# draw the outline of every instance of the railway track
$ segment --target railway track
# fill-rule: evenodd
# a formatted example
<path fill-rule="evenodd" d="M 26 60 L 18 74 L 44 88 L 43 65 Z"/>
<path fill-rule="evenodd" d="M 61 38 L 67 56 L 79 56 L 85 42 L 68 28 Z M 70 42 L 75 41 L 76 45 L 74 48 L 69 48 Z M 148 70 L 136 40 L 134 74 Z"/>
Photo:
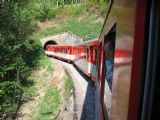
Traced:
<path fill-rule="evenodd" d="M 76 69 L 73 65 L 62 61 L 58 61 L 62 63 L 64 67 L 67 72 L 68 73 L 69 73 L 72 78 L 74 85 L 74 97 L 75 101 L 74 110 L 75 113 L 73 119 L 76 120 L 94 120 L 95 116 L 95 89 L 94 82 L 92 81 L 88 78 L 82 73 Z"/>

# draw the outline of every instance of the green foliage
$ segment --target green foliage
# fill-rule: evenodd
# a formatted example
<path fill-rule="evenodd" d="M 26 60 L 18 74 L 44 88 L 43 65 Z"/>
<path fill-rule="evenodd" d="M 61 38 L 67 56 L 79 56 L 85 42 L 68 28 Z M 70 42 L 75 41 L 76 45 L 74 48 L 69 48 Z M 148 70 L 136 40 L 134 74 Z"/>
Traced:
<path fill-rule="evenodd" d="M 34 35 L 35 36 L 31 36 L 27 39 L 29 40 L 25 42 L 26 47 L 27 45 L 27 49 L 25 53 L 26 54 L 23 54 L 24 59 L 26 64 L 30 67 L 34 67 L 39 65 L 39 60 L 41 60 L 45 55 L 44 50 L 40 42 L 38 37 Z"/>
<path fill-rule="evenodd" d="M 81 4 L 83 5 L 75 6 L 71 5 L 67 5 L 62 8 L 59 8 L 55 9 L 55 14 L 58 15 L 64 15 L 70 17 L 74 16 L 78 16 L 82 14 L 84 11 L 84 9 L 85 5 Z"/>
<path fill-rule="evenodd" d="M 20 85 L 21 84 L 16 83 L 18 82 L 11 81 L 13 82 L 7 81 L 0 83 L 0 112 L 14 112 L 16 110 L 16 106 L 18 103 L 20 99 L 19 96 L 21 95 L 22 89 Z"/>
<path fill-rule="evenodd" d="M 23 91 L 25 87 L 29 87 L 32 83 L 27 79 L 30 74 L 34 64 L 32 60 L 36 60 L 39 55 L 40 52 L 39 52 L 41 48 L 32 41 L 29 37 L 35 29 L 34 25 L 32 23 L 32 17 L 26 7 L 27 2 L 25 1 L 18 0 L 12 1 L 14 0 L 9 0 L 7 1 L 3 1 L 2 5 L 3 5 L 2 9 L 0 12 L 0 52 L 0 84 L 0 112 L 5 113 L 12 112 L 14 113 L 19 105 L 19 102 L 21 98 Z M 34 55 L 31 53 L 35 53 Z"/>
<path fill-rule="evenodd" d="M 23 90 L 24 91 L 23 95 L 22 99 L 23 98 L 22 100 L 24 101 L 33 100 L 36 95 L 37 94 L 35 94 L 37 89 L 36 88 L 34 85 L 29 85 L 31 86 L 24 87 Z"/>
<path fill-rule="evenodd" d="M 108 7 L 111 2 L 111 0 L 96 0 L 98 1 L 94 0 L 88 0 L 88 1 L 85 8 L 86 8 L 86 12 L 87 11 L 90 13 L 98 13 L 102 16 L 105 16 L 106 14 L 107 9 L 108 11 Z"/>
<path fill-rule="evenodd" d="M 54 11 L 53 7 L 54 8 L 51 4 L 50 0 L 44 0 L 39 3 L 37 5 L 35 9 L 35 18 L 41 21 L 45 21 L 46 19 L 50 19 L 54 17 L 55 16 Z"/>
<path fill-rule="evenodd" d="M 8 79 L 8 80 L 11 79 L 12 80 L 16 78 L 17 81 L 25 79 L 28 74 L 25 75 L 24 73 L 28 73 L 26 72 L 28 69 L 27 65 L 24 61 L 24 59 L 23 57 L 27 49 L 27 47 L 25 44 L 26 41 L 28 36 L 33 30 L 30 24 L 31 20 L 29 17 L 25 8 L 20 7 L 18 3 L 5 3 L 3 4 L 7 6 L 4 6 L 3 15 L 2 15 L 0 31 L 1 35 L 1 40 L 0 44 L 1 50 L 2 51 L 1 54 L 2 54 L 0 58 L 1 64 L 1 75 L 0 77 L 1 81 Z"/>
<path fill-rule="evenodd" d="M 38 105 L 39 112 L 36 114 L 35 115 L 32 119 L 35 120 L 47 120 L 54 119 L 54 117 L 59 107 L 60 103 L 60 96 L 59 89 L 58 91 L 55 87 L 55 89 L 51 89 L 47 91 L 41 100 L 39 106 Z"/>
<path fill-rule="evenodd" d="M 65 79 L 64 87 L 65 89 L 65 95 L 67 99 L 69 98 L 71 94 L 71 90 L 73 89 L 73 84 L 72 80 L 70 76 L 67 76 L 67 79 Z"/>
<path fill-rule="evenodd" d="M 99 1 L 93 0 L 87 0 L 83 1 L 77 0 L 29 0 L 28 3 L 29 3 L 27 9 L 30 13 L 34 19 L 41 21 L 44 21 L 49 20 L 53 18 L 57 15 L 74 16 L 82 15 L 83 14 L 88 13 L 86 12 L 93 13 L 100 12 L 101 15 L 104 15 L 106 11 L 106 5 L 108 4 L 109 0 L 97 0 Z"/>

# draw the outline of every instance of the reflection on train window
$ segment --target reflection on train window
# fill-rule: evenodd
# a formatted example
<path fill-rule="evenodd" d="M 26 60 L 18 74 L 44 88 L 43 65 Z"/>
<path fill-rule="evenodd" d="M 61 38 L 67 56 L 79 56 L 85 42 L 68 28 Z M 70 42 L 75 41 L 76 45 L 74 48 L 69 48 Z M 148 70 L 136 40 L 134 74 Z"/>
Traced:
<path fill-rule="evenodd" d="M 105 38 L 104 42 L 105 41 L 104 45 L 105 57 L 105 61 L 104 59 L 105 63 L 104 62 L 105 66 L 105 89 L 104 93 L 105 91 L 104 98 L 104 108 L 108 116 L 110 115 L 111 101 L 112 94 L 112 90 L 113 74 L 114 58 L 115 43 L 116 33 L 116 24 L 114 24 L 112 28 L 105 37 L 104 40 Z"/>

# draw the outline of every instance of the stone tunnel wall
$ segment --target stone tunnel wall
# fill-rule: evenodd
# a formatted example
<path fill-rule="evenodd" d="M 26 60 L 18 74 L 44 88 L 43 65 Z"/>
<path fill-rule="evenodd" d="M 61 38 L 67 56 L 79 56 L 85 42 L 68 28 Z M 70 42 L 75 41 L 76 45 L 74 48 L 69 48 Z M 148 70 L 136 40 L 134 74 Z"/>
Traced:
<path fill-rule="evenodd" d="M 50 43 L 53 44 L 51 43 L 55 44 L 53 43 L 57 44 L 62 45 L 69 45 L 83 42 L 83 39 L 74 34 L 70 32 L 66 32 L 68 33 L 65 33 L 54 35 L 49 36 L 41 38 L 40 40 L 42 44 L 44 47 L 44 49 L 46 45 Z"/>

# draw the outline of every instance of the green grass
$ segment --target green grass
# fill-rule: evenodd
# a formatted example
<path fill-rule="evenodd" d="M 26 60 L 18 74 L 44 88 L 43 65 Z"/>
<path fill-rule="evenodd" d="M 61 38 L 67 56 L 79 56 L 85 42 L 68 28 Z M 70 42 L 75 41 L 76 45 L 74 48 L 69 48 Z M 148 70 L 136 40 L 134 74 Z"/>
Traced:
<path fill-rule="evenodd" d="M 66 79 L 65 80 L 65 84 L 64 82 L 65 88 L 65 97 L 68 99 L 70 97 L 71 93 L 71 89 L 73 89 L 73 82 L 70 76 L 68 75 Z"/>
<path fill-rule="evenodd" d="M 86 8 L 85 4 L 81 4 L 83 5 L 76 6 L 70 5 L 65 5 L 63 8 L 59 7 L 61 8 L 56 8 L 55 10 L 55 14 L 58 15 L 63 15 L 72 17 L 73 16 L 78 16 L 80 15 L 84 12 L 85 6 Z"/>
<path fill-rule="evenodd" d="M 52 75 L 54 71 L 53 67 L 51 66 L 53 66 L 51 62 L 49 62 L 49 61 L 45 56 L 39 60 L 39 64 L 37 68 L 34 71 L 33 69 L 33 74 L 32 72 L 28 79 L 30 80 L 31 84 L 25 87 L 24 86 L 23 92 L 24 90 L 23 97 L 23 98 L 27 100 L 31 100 L 34 99 L 34 98 L 36 95 L 37 90 L 39 89 L 39 86 L 44 86 L 42 85 L 47 84 L 45 82 L 51 79 Z M 42 73 L 40 72 L 43 71 Z"/>
<path fill-rule="evenodd" d="M 55 87 L 55 89 L 49 89 L 42 98 L 38 107 L 39 110 L 32 119 L 33 120 L 49 120 L 54 119 L 55 116 L 58 109 L 60 105 L 60 96 L 59 89 L 58 91 Z"/>
<path fill-rule="evenodd" d="M 86 16 L 82 19 L 83 20 L 78 21 L 78 17 L 75 17 L 70 19 L 65 23 L 61 24 L 61 26 L 57 28 L 56 27 L 50 28 L 40 32 L 40 36 L 54 35 L 58 33 L 61 33 L 70 31 L 77 35 L 85 40 L 93 39 L 94 38 L 98 38 L 100 34 L 102 27 L 103 23 L 98 23 L 94 22 L 100 17 L 98 16 L 97 16 L 90 14 L 92 15 Z"/>
<path fill-rule="evenodd" d="M 23 98 L 23 99 L 27 100 L 31 100 L 34 99 L 34 98 L 36 94 L 36 90 L 37 90 L 35 85 L 27 87 L 24 87 L 23 91 L 24 89 Z"/>

